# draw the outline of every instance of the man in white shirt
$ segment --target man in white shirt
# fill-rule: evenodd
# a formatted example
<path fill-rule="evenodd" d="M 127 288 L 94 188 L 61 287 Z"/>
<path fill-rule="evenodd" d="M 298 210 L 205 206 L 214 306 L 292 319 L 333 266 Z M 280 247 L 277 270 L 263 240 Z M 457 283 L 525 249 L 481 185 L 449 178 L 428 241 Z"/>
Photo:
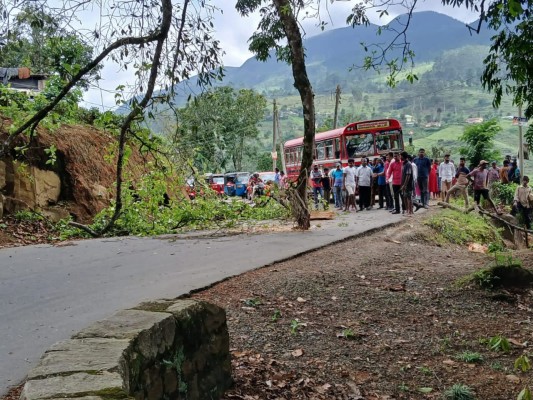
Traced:
<path fill-rule="evenodd" d="M 371 198 L 371 193 L 372 177 L 373 173 L 372 168 L 369 167 L 365 158 L 361 159 L 361 166 L 357 170 L 357 174 L 356 172 L 357 179 L 356 183 L 359 194 L 359 207 L 361 211 L 365 209 L 369 210 L 372 209 L 370 202 Z"/>
<path fill-rule="evenodd" d="M 444 161 L 439 165 L 438 170 L 438 175 L 441 179 L 441 200 L 444 201 L 449 190 L 451 189 L 453 177 L 455 176 L 455 168 L 454 164 L 450 160 L 450 155 L 446 154 L 444 157 Z"/>
<path fill-rule="evenodd" d="M 350 158 L 348 161 L 348 166 L 344 168 L 343 173 L 343 187 L 347 194 L 346 199 L 345 207 L 344 211 L 349 211 L 350 206 L 351 204 L 356 212 L 357 210 L 355 200 L 356 178 L 356 169 L 354 165 L 354 159 Z"/>

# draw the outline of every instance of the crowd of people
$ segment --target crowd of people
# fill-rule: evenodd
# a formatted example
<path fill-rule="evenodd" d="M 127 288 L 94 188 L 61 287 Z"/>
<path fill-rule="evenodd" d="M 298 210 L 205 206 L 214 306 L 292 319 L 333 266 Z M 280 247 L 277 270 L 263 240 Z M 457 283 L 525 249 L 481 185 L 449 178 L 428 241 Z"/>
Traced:
<path fill-rule="evenodd" d="M 443 161 L 429 159 L 421 148 L 416 157 L 404 152 L 389 153 L 385 156 L 372 159 L 362 158 L 360 166 L 356 167 L 353 159 L 348 159 L 348 166 L 343 168 L 338 162 L 334 169 L 325 168 L 321 171 L 318 165 L 314 165 L 310 175 L 315 207 L 319 207 L 319 198 L 328 204 L 332 196 L 336 208 L 345 211 L 360 211 L 373 209 L 377 202 L 380 209 L 385 209 L 394 214 L 412 215 L 421 208 L 428 208 L 430 199 L 439 199 L 448 203 L 452 195 L 462 195 L 466 207 L 469 208 L 468 186 L 472 183 L 475 206 L 480 207 L 481 197 L 499 213 L 489 194 L 489 189 L 495 182 L 508 183 L 521 181 L 520 172 L 516 161 L 507 156 L 500 168 L 495 160 L 490 164 L 483 159 L 472 171 L 467 167 L 465 158 L 461 157 L 457 166 L 451 159 L 449 154 L 444 155 Z M 533 196 L 529 196 L 531 189 L 527 184 L 530 180 L 525 176 L 515 195 L 515 209 L 522 213 L 527 226 L 530 225 L 530 206 L 524 199 L 530 197 L 533 204 Z"/>

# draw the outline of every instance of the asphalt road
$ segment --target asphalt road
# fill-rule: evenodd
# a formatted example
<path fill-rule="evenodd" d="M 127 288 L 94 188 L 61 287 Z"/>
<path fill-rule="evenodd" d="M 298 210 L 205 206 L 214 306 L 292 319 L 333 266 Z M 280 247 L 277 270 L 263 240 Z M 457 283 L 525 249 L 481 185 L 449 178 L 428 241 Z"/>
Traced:
<path fill-rule="evenodd" d="M 0 395 L 23 380 L 30 368 L 34 366 L 44 351 L 55 342 L 66 339 L 89 324 L 106 317 L 121 309 L 132 307 L 143 301 L 161 298 L 174 298 L 234 275 L 288 258 L 375 229 L 397 222 L 402 218 L 379 209 L 343 216 L 331 221 L 317 221 L 309 232 L 293 232 L 247 235 L 218 238 L 128 238 L 99 239 L 74 242 L 68 246 L 30 246 L 0 250 Z"/>

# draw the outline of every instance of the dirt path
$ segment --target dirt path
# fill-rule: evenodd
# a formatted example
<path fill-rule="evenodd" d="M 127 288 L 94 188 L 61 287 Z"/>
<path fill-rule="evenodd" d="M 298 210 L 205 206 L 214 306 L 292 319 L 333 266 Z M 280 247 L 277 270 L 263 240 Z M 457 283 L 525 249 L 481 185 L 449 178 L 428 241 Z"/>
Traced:
<path fill-rule="evenodd" d="M 531 323 L 532 292 L 497 297 L 505 300 L 495 300 L 492 293 L 477 289 L 459 289 L 454 281 L 486 264 L 492 256 L 470 252 L 458 246 L 439 247 L 429 240 L 434 232 L 420 224 L 420 217 L 389 230 L 321 249 L 298 258 L 248 273 L 219 284 L 193 296 L 219 304 L 227 310 L 236 385 L 224 398 L 233 399 L 441 399 L 443 392 L 456 383 L 466 384 L 474 391 L 477 399 L 513 400 L 527 382 L 531 382 L 531 373 L 521 374 L 513 370 L 514 360 L 531 346 L 533 327 Z M 490 351 L 485 340 L 499 334 L 511 340 L 511 351 L 507 353 Z M 479 353 L 483 360 L 468 364 L 457 357 L 466 351 Z M 529 253 L 523 253 L 524 266 L 531 266 L 533 259 Z"/>

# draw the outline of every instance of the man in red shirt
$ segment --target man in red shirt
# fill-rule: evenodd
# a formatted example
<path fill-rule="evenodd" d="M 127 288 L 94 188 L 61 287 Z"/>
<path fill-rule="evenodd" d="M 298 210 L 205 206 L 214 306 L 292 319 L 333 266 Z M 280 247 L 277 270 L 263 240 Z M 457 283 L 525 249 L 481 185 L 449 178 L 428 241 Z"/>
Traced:
<path fill-rule="evenodd" d="M 402 180 L 402 163 L 400 159 L 400 155 L 397 151 L 394 154 L 394 159 L 390 163 L 386 173 L 387 182 L 392 182 L 393 187 L 394 199 L 394 211 L 392 211 L 392 214 L 400 214 L 400 195 Z M 402 210 L 405 210 L 405 206 L 402 200 Z"/>

